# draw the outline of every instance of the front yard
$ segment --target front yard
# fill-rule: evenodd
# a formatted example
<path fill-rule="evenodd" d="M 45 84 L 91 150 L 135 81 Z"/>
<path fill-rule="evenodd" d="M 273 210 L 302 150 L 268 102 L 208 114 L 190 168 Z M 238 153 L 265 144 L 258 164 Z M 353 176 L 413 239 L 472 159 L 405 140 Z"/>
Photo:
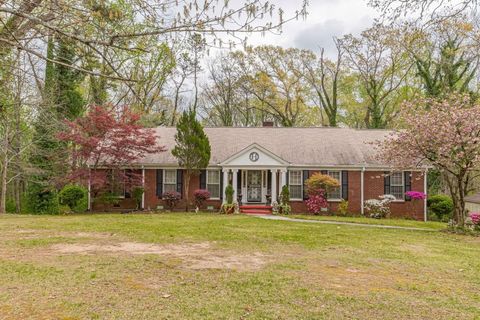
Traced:
<path fill-rule="evenodd" d="M 213 214 L 182 214 L 132 215 L 105 214 L 77 216 L 0 216 L 0 231 L 3 240 L 0 244 L 0 319 L 345 319 L 475 319 L 480 317 L 480 239 L 431 231 L 415 231 L 266 220 L 245 216 L 224 216 Z M 439 226 L 427 225 L 435 230 Z M 421 227 L 426 225 L 411 221 Z"/>

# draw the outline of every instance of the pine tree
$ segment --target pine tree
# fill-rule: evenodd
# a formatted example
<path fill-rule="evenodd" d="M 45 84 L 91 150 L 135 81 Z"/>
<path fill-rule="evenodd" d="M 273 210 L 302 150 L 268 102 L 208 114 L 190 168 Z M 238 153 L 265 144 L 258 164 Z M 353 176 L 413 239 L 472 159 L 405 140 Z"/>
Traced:
<path fill-rule="evenodd" d="M 172 151 L 172 154 L 177 158 L 179 166 L 185 169 L 184 193 L 186 201 L 186 206 L 187 212 L 189 205 L 189 192 L 188 194 L 190 180 L 193 175 L 199 174 L 200 170 L 207 167 L 209 163 L 211 154 L 211 149 L 208 137 L 205 133 L 203 127 L 200 122 L 196 119 L 196 115 L 194 111 L 185 111 L 182 115 L 177 125 L 177 132 L 175 136 L 176 145 Z"/>

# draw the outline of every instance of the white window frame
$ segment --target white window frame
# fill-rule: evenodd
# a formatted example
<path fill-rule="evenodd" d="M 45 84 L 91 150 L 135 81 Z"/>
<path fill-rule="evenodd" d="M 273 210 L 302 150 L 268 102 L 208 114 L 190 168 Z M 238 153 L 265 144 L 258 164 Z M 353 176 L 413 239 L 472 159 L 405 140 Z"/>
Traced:
<path fill-rule="evenodd" d="M 402 181 L 401 188 L 402 186 L 402 197 L 399 199 L 398 200 L 395 196 L 396 200 L 393 200 L 393 202 L 404 202 L 405 200 L 405 175 L 404 171 L 394 171 L 396 172 L 392 172 L 389 176 L 390 182 L 390 195 L 394 196 L 392 193 L 392 185 L 393 187 L 392 181 L 392 177 L 394 173 L 400 173 Z M 401 186 L 399 185 L 395 185 L 396 187 Z"/>
<path fill-rule="evenodd" d="M 169 192 L 165 190 L 165 185 L 172 185 L 172 184 L 176 187 L 175 188 L 174 192 L 177 192 L 177 182 L 178 184 L 177 177 L 177 169 L 164 169 L 163 172 L 163 178 L 162 184 L 163 182 L 162 189 L 162 193 Z M 166 172 L 169 171 L 174 171 L 175 173 L 175 181 L 174 183 L 166 183 L 165 178 L 166 180 Z"/>
<path fill-rule="evenodd" d="M 219 191 L 219 196 L 217 197 L 212 197 L 209 199 L 214 200 L 220 200 L 222 191 L 220 185 L 221 187 L 221 181 L 222 177 L 221 174 L 221 170 L 217 169 L 207 169 L 206 172 L 206 179 L 205 186 L 208 191 L 208 185 L 218 185 Z M 218 172 L 219 176 L 219 178 L 218 183 L 209 183 L 209 173 L 210 171 L 214 171 Z"/>
<path fill-rule="evenodd" d="M 288 170 L 288 181 L 289 191 L 291 195 L 290 188 L 292 185 L 296 186 L 300 185 L 300 193 L 301 197 L 299 198 L 295 198 L 291 197 L 290 200 L 295 201 L 303 201 L 303 194 L 304 190 L 303 179 L 303 171 L 301 170 Z M 293 172 L 300 172 L 300 180 L 301 180 L 300 184 L 292 184 L 291 181 L 291 173 Z"/>
<path fill-rule="evenodd" d="M 330 198 L 328 194 L 327 195 L 327 201 L 341 201 L 342 199 L 343 190 L 342 189 L 342 171 L 340 170 L 327 170 L 327 175 L 328 175 L 333 178 L 330 174 L 332 172 L 338 172 L 339 174 L 339 179 L 338 179 L 340 186 L 338 187 L 339 189 L 339 193 L 340 197 L 336 198 Z"/>

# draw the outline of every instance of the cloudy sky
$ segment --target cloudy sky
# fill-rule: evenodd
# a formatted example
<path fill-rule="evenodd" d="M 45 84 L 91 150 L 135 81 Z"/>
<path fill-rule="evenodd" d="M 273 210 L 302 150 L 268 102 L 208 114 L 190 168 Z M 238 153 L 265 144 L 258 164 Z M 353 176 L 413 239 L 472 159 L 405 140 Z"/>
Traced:
<path fill-rule="evenodd" d="M 259 34 L 253 35 L 249 38 L 249 44 L 254 45 L 267 44 L 280 45 L 284 47 L 294 47 L 317 50 L 319 46 L 324 47 L 328 55 L 333 56 L 335 53 L 332 37 L 339 37 L 342 35 L 350 33 L 357 34 L 372 25 L 374 19 L 378 17 L 378 13 L 373 9 L 367 6 L 367 0 L 310 0 L 310 5 L 308 9 L 309 14 L 306 20 L 292 21 L 285 25 L 282 35 L 278 35 L 268 34 L 263 37 Z M 295 11 L 301 4 L 302 0 L 273 0 L 272 2 L 283 8 L 286 13 Z"/>

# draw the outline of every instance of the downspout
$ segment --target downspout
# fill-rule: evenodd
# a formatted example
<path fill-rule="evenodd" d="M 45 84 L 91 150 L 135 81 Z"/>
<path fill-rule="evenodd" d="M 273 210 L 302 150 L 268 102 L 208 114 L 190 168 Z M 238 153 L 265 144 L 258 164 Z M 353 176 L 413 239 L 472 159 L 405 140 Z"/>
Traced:
<path fill-rule="evenodd" d="M 424 203 L 424 222 L 427 222 L 427 201 L 428 185 L 427 181 L 428 173 L 428 169 L 425 170 L 424 179 L 424 192 L 425 196 Z"/>
<path fill-rule="evenodd" d="M 364 213 L 364 177 L 365 167 L 362 167 L 361 174 L 361 207 L 361 214 L 363 217 Z"/>
<path fill-rule="evenodd" d="M 141 209 L 144 210 L 145 208 L 145 169 L 143 165 L 142 166 L 142 188 L 143 190 L 141 202 Z"/>
<path fill-rule="evenodd" d="M 91 170 L 89 165 L 87 165 L 89 174 L 88 181 L 87 202 L 88 200 L 87 208 L 90 213 L 91 209 Z"/>

